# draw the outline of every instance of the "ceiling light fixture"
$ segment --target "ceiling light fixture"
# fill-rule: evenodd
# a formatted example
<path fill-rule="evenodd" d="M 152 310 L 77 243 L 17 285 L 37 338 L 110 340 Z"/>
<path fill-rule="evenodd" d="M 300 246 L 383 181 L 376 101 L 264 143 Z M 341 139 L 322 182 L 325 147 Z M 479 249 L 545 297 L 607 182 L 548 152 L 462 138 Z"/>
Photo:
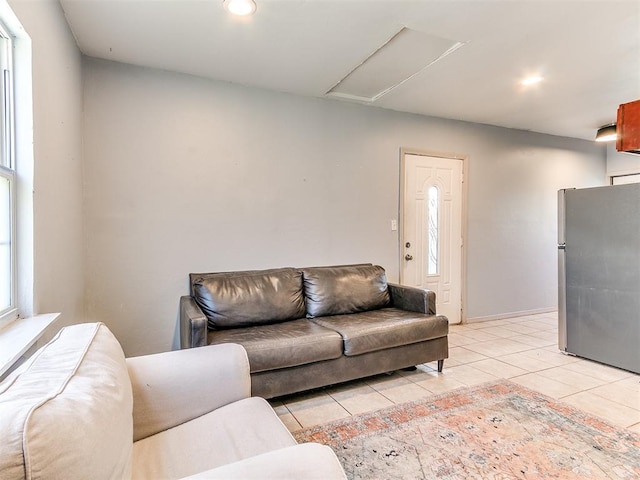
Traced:
<path fill-rule="evenodd" d="M 613 141 L 617 139 L 616 125 L 614 122 L 613 124 L 604 125 L 598 129 L 595 140 L 597 142 L 606 142 Z"/>
<path fill-rule="evenodd" d="M 254 14 L 257 8 L 257 6 L 254 0 L 223 0 L 223 5 L 226 10 L 231 14 L 238 16 L 248 16 Z"/>
<path fill-rule="evenodd" d="M 530 86 L 541 82 L 545 79 L 541 76 L 531 76 L 524 79 L 519 83 L 524 86 Z"/>

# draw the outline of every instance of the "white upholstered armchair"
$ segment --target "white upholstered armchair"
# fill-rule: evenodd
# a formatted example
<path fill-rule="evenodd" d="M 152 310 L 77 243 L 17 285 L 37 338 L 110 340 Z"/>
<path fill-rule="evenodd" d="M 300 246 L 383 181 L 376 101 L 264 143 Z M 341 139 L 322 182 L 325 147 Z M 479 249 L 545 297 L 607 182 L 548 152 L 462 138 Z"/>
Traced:
<path fill-rule="evenodd" d="M 316 444 L 297 444 L 265 399 L 250 396 L 249 364 L 244 349 L 232 343 L 125 359 L 120 345 L 103 323 L 76 325 L 62 329 L 54 339 L 35 353 L 29 360 L 0 384 L 0 479 L 49 478 L 83 479 L 120 478 L 146 479 L 193 478 L 316 478 L 321 479 L 346 478 L 334 453 L 327 447 Z"/>

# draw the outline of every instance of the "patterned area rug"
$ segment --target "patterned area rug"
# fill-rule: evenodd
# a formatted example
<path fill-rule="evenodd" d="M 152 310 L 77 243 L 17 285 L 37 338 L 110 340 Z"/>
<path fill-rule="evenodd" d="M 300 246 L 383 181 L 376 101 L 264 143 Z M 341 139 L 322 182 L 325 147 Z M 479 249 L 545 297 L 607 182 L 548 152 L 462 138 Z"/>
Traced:
<path fill-rule="evenodd" d="M 293 434 L 299 442 L 316 442 L 328 445 L 334 449 L 350 479 L 561 479 L 640 479 L 640 435 L 612 425 L 569 406 L 505 380 L 468 389 L 464 389 L 302 430 Z"/>

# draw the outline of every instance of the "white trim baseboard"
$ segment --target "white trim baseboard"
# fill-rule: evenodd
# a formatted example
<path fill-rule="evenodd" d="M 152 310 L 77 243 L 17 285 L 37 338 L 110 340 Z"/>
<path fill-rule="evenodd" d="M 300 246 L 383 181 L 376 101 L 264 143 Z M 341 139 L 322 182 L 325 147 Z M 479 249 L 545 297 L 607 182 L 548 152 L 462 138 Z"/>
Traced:
<path fill-rule="evenodd" d="M 536 309 L 524 311 L 515 312 L 511 312 L 494 315 L 466 318 L 463 323 L 473 323 L 504 319 L 518 317 L 522 316 L 542 314 L 556 312 L 558 308 L 544 308 L 542 309 Z"/>

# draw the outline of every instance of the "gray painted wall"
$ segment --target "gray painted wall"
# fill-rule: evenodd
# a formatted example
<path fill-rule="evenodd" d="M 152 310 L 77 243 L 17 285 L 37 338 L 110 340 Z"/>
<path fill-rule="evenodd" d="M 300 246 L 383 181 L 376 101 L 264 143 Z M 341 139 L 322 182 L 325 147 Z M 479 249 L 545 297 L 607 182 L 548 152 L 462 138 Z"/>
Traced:
<path fill-rule="evenodd" d="M 34 273 L 34 313 L 62 312 L 61 319 L 55 327 L 84 321 L 84 260 L 82 153 L 82 57 L 67 25 L 60 4 L 54 0 L 10 0 L 10 5 L 32 40 L 33 90 L 34 191 Z"/>
<path fill-rule="evenodd" d="M 400 147 L 469 155 L 467 290 L 467 317 L 476 318 L 555 308 L 557 299 L 556 228 L 556 190 L 562 187 L 602 185 L 605 177 L 605 152 L 590 142 L 407 114 L 345 103 L 273 93 L 171 73 L 84 58 L 84 180 L 86 241 L 86 296 L 88 320 L 104 321 L 119 338 L 128 356 L 171 349 L 177 343 L 178 298 L 188 292 L 188 273 L 371 261 L 386 267 L 390 281 L 398 278 L 398 233 L 390 231 L 390 219 L 398 217 Z"/>

